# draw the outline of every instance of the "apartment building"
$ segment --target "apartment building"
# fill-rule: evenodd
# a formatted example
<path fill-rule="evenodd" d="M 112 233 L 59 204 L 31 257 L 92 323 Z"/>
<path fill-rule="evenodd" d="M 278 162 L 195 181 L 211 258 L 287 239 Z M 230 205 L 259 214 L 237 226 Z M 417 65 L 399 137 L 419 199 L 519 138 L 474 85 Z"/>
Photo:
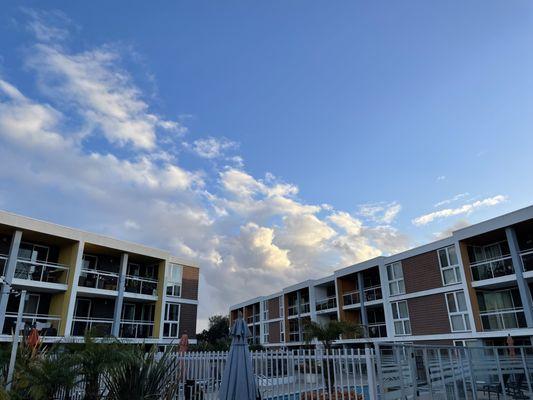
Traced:
<path fill-rule="evenodd" d="M 507 335 L 511 334 L 516 344 L 531 344 L 533 333 L 533 206 L 455 231 L 449 237 L 397 254 L 371 259 L 336 271 L 330 276 L 317 280 L 308 280 L 271 295 L 258 297 L 230 307 L 230 318 L 232 322 L 241 312 L 254 333 L 253 340 L 265 346 L 304 346 L 303 328 L 307 320 L 323 323 L 329 320 L 350 321 L 363 326 L 364 337 L 348 335 L 339 339 L 338 344 L 355 346 L 375 342 L 407 342 L 466 345 L 473 344 L 504 345 Z"/>
<path fill-rule="evenodd" d="M 21 290 L 27 291 L 23 308 L 23 319 L 26 327 L 36 326 L 45 341 L 66 340 L 82 340 L 85 333 L 90 330 L 97 336 L 113 335 L 126 341 L 163 344 L 175 341 L 185 332 L 195 342 L 198 299 L 199 268 L 191 263 L 180 259 L 164 251 L 17 215 L 0 210 L 0 276 L 1 280 L 0 311 L 0 341 L 11 341 L 21 299 Z"/>

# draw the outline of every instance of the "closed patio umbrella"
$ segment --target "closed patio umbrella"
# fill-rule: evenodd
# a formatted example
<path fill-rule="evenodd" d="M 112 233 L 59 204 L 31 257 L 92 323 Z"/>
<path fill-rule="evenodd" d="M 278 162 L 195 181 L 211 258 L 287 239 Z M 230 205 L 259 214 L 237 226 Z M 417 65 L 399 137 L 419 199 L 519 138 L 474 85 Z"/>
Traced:
<path fill-rule="evenodd" d="M 255 379 L 253 371 L 251 355 L 249 351 L 247 339 L 250 335 L 248 328 L 241 315 L 239 315 L 231 330 L 232 341 L 229 352 L 219 391 L 219 400 L 257 400 L 257 391 Z"/>

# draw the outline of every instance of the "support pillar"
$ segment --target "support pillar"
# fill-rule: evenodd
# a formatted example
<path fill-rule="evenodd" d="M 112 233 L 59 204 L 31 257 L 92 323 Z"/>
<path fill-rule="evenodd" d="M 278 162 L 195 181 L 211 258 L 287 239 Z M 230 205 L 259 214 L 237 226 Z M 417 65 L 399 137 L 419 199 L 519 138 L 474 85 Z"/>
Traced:
<path fill-rule="evenodd" d="M 120 268 L 120 272 L 118 280 L 117 290 L 118 294 L 115 303 L 114 316 L 112 332 L 112 336 L 118 337 L 120 332 L 120 325 L 121 321 L 122 309 L 125 287 L 125 278 L 127 273 L 128 259 L 128 254 L 124 252 L 121 256 Z"/>
<path fill-rule="evenodd" d="M 533 304 L 530 291 L 526 281 L 524 280 L 523 273 L 524 269 L 515 229 L 512 227 L 507 227 L 505 231 L 511 255 L 516 277 L 518 287 L 522 303 L 527 326 L 529 328 L 533 328 Z"/>
<path fill-rule="evenodd" d="M 364 328 L 364 336 L 368 338 L 368 318 L 366 310 L 365 301 L 364 286 L 363 273 L 358 271 L 357 276 L 358 286 L 360 301 L 361 309 L 360 314 L 361 312 L 361 322 Z"/>
<path fill-rule="evenodd" d="M 22 236 L 22 231 L 18 230 L 13 234 L 10 246 L 7 263 L 6 264 L 4 274 L 4 281 L 1 286 L 0 297 L 0 333 L 3 331 L 8 301 L 12 282 L 14 277 L 17 261 L 20 244 Z"/>

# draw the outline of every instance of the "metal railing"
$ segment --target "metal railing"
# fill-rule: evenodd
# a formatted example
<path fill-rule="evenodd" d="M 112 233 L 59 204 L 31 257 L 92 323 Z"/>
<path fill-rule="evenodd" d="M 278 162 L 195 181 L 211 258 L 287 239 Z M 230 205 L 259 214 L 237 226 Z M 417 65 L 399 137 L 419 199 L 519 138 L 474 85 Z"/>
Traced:
<path fill-rule="evenodd" d="M 310 311 L 310 304 L 308 303 L 302 303 L 298 308 L 298 305 L 293 305 L 288 307 L 288 316 L 293 316 L 301 314 L 309 313 Z"/>
<path fill-rule="evenodd" d="M 156 279 L 143 277 L 138 276 L 126 275 L 125 280 L 125 291 L 131 293 L 143 294 L 148 295 L 157 295 L 157 288 L 158 282 Z"/>
<path fill-rule="evenodd" d="M 372 323 L 374 324 L 369 324 L 367 327 L 367 331 L 368 337 L 373 338 L 380 338 L 387 337 L 387 334 L 386 323 Z"/>
<path fill-rule="evenodd" d="M 99 270 L 82 269 L 80 273 L 79 282 L 79 286 L 102 289 L 111 290 L 117 290 L 119 274 L 114 272 L 101 271 Z"/>
<path fill-rule="evenodd" d="M 530 249 L 523 251 L 520 253 L 522 260 L 524 271 L 532 271 L 533 269 L 533 249 Z"/>
<path fill-rule="evenodd" d="M 247 324 L 252 324 L 260 322 L 260 315 L 258 314 L 250 316 L 249 316 L 246 318 Z"/>
<path fill-rule="evenodd" d="M 5 274 L 5 270 L 7 263 L 8 259 L 8 255 L 0 254 L 0 276 L 4 276 Z"/>
<path fill-rule="evenodd" d="M 331 297 L 319 300 L 316 301 L 316 311 L 323 311 L 327 310 L 334 309 L 337 307 L 337 301 L 335 296 L 334 296 L 332 297 Z"/>
<path fill-rule="evenodd" d="M 488 311 L 484 311 L 480 312 L 483 329 L 486 331 L 501 330 L 521 328 L 527 327 L 523 308 L 514 308 L 516 309 L 511 309 Z"/>
<path fill-rule="evenodd" d="M 476 281 L 487 279 L 491 279 L 497 277 L 513 274 L 515 273 L 512 261 L 512 257 L 509 255 L 504 256 L 496 258 L 477 262 L 470 264 L 472 275 L 473 280 Z"/>
<path fill-rule="evenodd" d="M 72 324 L 72 336 L 84 336 L 88 332 L 90 332 L 96 336 L 108 336 L 112 334 L 113 318 L 94 318 L 78 317 L 74 316 Z"/>
<path fill-rule="evenodd" d="M 57 263 L 34 261 L 18 258 L 14 274 L 14 278 L 28 280 L 44 282 L 59 283 L 66 284 L 68 278 L 69 266 Z"/>
<path fill-rule="evenodd" d="M 120 327 L 119 337 L 124 338 L 148 338 L 153 336 L 154 321 L 134 320 L 121 320 Z"/>
<path fill-rule="evenodd" d="M 41 336 L 57 336 L 61 326 L 61 317 L 56 315 L 23 313 L 22 318 L 22 322 L 29 328 L 35 326 Z M 6 312 L 4 327 L 2 333 L 11 335 L 15 330 L 15 326 L 17 318 L 17 313 L 13 312 Z"/>
<path fill-rule="evenodd" d="M 532 399 L 533 347 L 525 347 L 437 346 L 398 344 L 377 344 L 375 352 L 378 375 L 377 384 L 380 398 L 384 400 L 417 399 L 467 400 L 512 399 Z"/>
<path fill-rule="evenodd" d="M 371 287 L 365 288 L 363 292 L 365 301 L 381 300 L 383 298 L 382 294 L 381 285 L 376 285 Z M 358 290 L 354 290 L 347 293 L 343 294 L 343 301 L 345 306 L 357 304 L 361 303 L 360 293 Z"/>

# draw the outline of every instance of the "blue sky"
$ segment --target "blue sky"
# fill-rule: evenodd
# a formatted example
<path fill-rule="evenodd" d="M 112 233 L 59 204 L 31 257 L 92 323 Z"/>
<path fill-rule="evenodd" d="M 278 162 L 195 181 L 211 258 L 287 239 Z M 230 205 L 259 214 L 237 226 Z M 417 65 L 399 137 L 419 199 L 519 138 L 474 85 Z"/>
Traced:
<path fill-rule="evenodd" d="M 5 168 L 0 173 L 0 208 L 161 247 L 198 262 L 202 266 L 201 323 L 212 313 L 225 312 L 229 304 L 253 295 L 274 291 L 297 280 L 324 275 L 339 267 L 379 254 L 393 252 L 435 239 L 451 229 L 530 205 L 533 138 L 533 5 L 530 1 L 362 2 L 280 1 L 258 2 L 230 1 L 130 2 L 4 2 L 0 22 L 0 155 Z"/>

